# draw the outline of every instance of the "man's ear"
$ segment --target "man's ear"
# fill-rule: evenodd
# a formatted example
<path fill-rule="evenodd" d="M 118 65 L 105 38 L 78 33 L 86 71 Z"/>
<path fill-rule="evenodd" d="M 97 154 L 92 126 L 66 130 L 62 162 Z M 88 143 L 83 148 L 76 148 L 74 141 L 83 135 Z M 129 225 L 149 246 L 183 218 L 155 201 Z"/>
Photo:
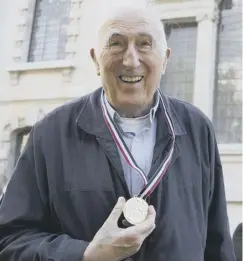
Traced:
<path fill-rule="evenodd" d="M 95 65 L 97 73 L 97 75 L 100 75 L 100 70 L 98 61 L 96 55 L 95 50 L 93 47 L 90 51 L 90 55 Z"/>
<path fill-rule="evenodd" d="M 171 49 L 169 48 L 167 48 L 165 57 L 163 63 L 163 67 L 162 74 L 164 75 L 166 70 L 167 64 L 169 58 L 171 53 Z"/>

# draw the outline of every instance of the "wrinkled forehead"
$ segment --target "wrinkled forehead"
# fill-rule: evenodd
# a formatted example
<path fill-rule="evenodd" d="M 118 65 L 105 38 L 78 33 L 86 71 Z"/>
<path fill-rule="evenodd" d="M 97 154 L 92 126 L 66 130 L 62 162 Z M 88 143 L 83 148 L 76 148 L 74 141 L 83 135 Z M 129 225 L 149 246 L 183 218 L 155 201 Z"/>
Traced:
<path fill-rule="evenodd" d="M 107 19 L 101 26 L 99 32 L 99 38 L 101 42 L 103 42 L 110 38 L 113 35 L 120 34 L 129 37 L 144 35 L 146 35 L 156 40 L 159 36 L 158 24 L 152 19 L 150 15 L 148 15 L 144 12 L 139 13 L 134 10 L 122 10 L 114 14 Z"/>
<path fill-rule="evenodd" d="M 156 32 L 153 27 L 152 27 L 145 23 L 133 23 L 133 24 L 125 22 L 119 21 L 114 21 L 114 22 L 107 24 L 101 29 L 100 34 L 100 40 L 103 42 L 108 40 L 114 36 L 119 35 L 129 38 L 135 38 L 141 36 L 146 36 L 152 39 L 152 40 L 156 40 L 157 34 L 156 36 Z"/>

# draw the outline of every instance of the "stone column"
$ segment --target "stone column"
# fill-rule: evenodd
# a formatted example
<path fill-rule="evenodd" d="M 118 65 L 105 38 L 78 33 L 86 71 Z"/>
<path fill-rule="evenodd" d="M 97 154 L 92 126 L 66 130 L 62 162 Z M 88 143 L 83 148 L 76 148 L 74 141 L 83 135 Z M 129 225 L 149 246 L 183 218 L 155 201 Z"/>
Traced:
<path fill-rule="evenodd" d="M 212 12 L 208 13 L 201 14 L 196 17 L 198 24 L 197 49 L 196 58 L 195 72 L 194 89 L 194 96 L 193 100 L 194 104 L 198 107 L 212 120 L 213 112 L 214 93 L 215 77 L 217 40 L 218 17 L 219 11 L 216 7 Z"/>

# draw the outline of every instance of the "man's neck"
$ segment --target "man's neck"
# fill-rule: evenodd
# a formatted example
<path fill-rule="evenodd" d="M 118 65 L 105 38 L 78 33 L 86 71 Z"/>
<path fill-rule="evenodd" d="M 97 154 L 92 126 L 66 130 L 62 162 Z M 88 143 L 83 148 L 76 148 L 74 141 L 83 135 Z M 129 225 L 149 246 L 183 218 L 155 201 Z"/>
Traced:
<path fill-rule="evenodd" d="M 136 105 L 128 105 L 123 107 L 119 106 L 115 106 L 110 100 L 109 102 L 109 97 L 106 96 L 104 92 L 104 94 L 106 97 L 105 99 L 109 106 L 113 108 L 114 111 L 120 115 L 120 117 L 127 118 L 137 118 L 142 117 L 150 113 L 150 112 L 153 107 L 154 107 L 156 111 L 159 103 L 159 96 L 158 92 L 154 92 L 156 93 L 153 96 L 152 101 L 149 101 L 146 103 L 135 106 Z"/>
<path fill-rule="evenodd" d="M 152 107 L 153 102 L 149 104 L 140 107 L 134 108 L 125 109 L 117 108 L 113 107 L 120 116 L 126 118 L 136 118 L 141 117 L 147 115 Z"/>

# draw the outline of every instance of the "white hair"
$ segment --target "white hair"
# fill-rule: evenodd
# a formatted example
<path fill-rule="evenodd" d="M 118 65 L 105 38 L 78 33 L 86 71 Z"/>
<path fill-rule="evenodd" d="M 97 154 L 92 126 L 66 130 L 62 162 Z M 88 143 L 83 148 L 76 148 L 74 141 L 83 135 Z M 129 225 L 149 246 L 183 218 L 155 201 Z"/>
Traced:
<path fill-rule="evenodd" d="M 163 24 L 156 9 L 156 5 L 152 1 L 146 0 L 98 0 L 100 1 L 94 0 L 85 0 L 84 5 L 85 15 L 88 17 L 91 24 L 89 27 L 89 33 L 93 34 L 94 48 L 99 54 L 99 32 L 101 27 L 109 20 L 113 18 L 115 14 L 121 10 L 126 10 L 132 9 L 138 12 L 142 12 L 146 13 L 154 24 L 159 35 L 158 43 L 161 48 L 161 52 L 162 56 L 165 56 L 167 45 L 166 37 Z M 93 17 L 95 18 L 92 21 L 90 18 Z"/>

